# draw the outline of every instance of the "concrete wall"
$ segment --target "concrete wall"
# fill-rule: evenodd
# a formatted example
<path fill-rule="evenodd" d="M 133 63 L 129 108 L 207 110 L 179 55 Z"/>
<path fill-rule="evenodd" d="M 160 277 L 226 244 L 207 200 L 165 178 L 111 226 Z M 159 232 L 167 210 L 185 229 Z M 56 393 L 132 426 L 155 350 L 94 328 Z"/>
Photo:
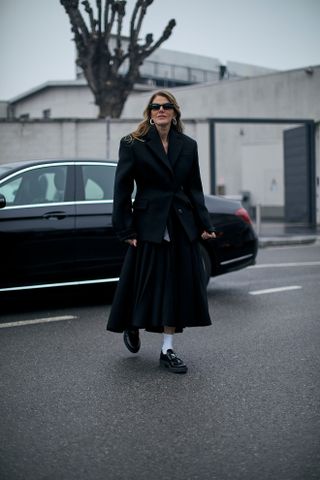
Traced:
<path fill-rule="evenodd" d="M 108 122 L 102 120 L 70 120 L 16 121 L 0 121 L 0 164 L 9 163 L 25 160 L 69 158 L 82 158 L 109 159 L 117 161 L 119 144 L 121 138 L 135 129 L 141 119 L 135 119 L 126 121 L 112 120 Z M 207 121 L 186 122 L 186 132 L 199 142 L 200 167 L 205 191 L 209 192 L 210 185 L 209 148 L 209 130 Z"/>
<path fill-rule="evenodd" d="M 205 191 L 209 192 L 210 180 L 209 125 L 206 118 L 295 119 L 312 119 L 319 122 L 320 116 L 320 66 L 312 69 L 303 69 L 266 75 L 259 77 L 172 89 L 180 104 L 187 133 L 198 141 L 202 174 Z M 150 97 L 149 93 L 131 94 L 125 107 L 122 119 L 109 121 L 84 119 L 76 120 L 58 120 L 27 122 L 1 122 L 0 127 L 0 163 L 25 158 L 83 157 L 106 158 L 116 159 L 120 138 L 135 128 Z M 296 125 L 280 125 L 228 124 L 216 123 L 216 170 L 217 184 L 223 186 L 227 195 L 235 195 L 246 189 L 251 192 L 253 202 L 267 205 L 271 210 L 281 212 L 283 205 L 284 188 L 283 183 L 283 132 L 285 128 L 292 128 Z M 61 116 L 66 104 L 74 111 L 78 108 L 79 118 L 85 108 L 95 108 L 92 97 L 85 97 L 85 90 L 67 88 L 62 95 L 56 91 L 47 92 L 48 97 L 28 100 L 30 109 L 39 114 L 46 100 L 52 102 L 53 116 Z M 316 147 L 318 220 L 320 224 L 320 142 L 318 125 Z M 20 105 L 22 114 L 27 105 Z"/>
<path fill-rule="evenodd" d="M 224 81 L 206 84 L 201 84 L 170 89 L 176 96 L 182 108 L 183 117 L 188 119 L 201 119 L 209 117 L 292 118 L 306 118 L 320 120 L 320 102 L 315 100 L 319 98 L 320 92 L 320 67 L 313 67 L 312 72 L 302 69 L 265 75 L 251 78 Z M 94 103 L 94 98 L 89 88 L 85 85 L 52 86 L 36 92 L 32 95 L 21 99 L 12 104 L 16 118 L 29 113 L 30 118 L 43 118 L 43 110 L 51 109 L 51 118 L 97 118 L 98 110 Z M 130 94 L 122 115 L 122 119 L 139 118 L 151 94 L 149 90 L 146 94 L 142 92 Z"/>
<path fill-rule="evenodd" d="M 8 102 L 4 101 L 0 101 L 0 119 L 4 119 L 7 118 Z"/>
<path fill-rule="evenodd" d="M 276 167 L 282 173 L 277 176 L 278 189 L 282 190 L 280 196 L 273 196 L 273 202 L 269 196 L 268 205 L 280 206 L 279 200 L 283 197 L 283 132 L 287 127 L 287 125 L 277 125 L 232 123 L 228 124 L 222 123 L 216 123 L 216 173 L 217 185 L 224 188 L 226 194 L 230 195 L 237 194 L 244 190 L 249 190 L 252 194 L 252 198 L 254 202 L 265 202 L 265 196 L 261 196 L 262 190 L 257 188 L 257 175 L 266 176 L 266 172 Z"/>
<path fill-rule="evenodd" d="M 217 124 L 216 129 L 216 150 L 217 158 L 216 171 L 217 185 L 224 188 L 225 195 L 236 195 L 243 191 L 250 191 L 253 205 L 259 203 L 266 207 L 272 216 L 281 215 L 283 210 L 284 191 L 283 178 L 283 130 L 294 126 L 234 124 Z M 119 142 L 122 137 L 134 130 L 140 119 L 120 120 L 56 120 L 20 122 L 16 121 L 0 121 L 0 164 L 23 160 L 69 158 L 93 158 L 109 159 L 117 161 Z M 185 120 L 185 133 L 198 141 L 201 174 L 205 192 L 210 193 L 210 153 L 209 122 L 205 120 Z M 317 184 L 318 223 L 320 223 L 320 188 L 319 183 L 320 161 L 320 138 L 319 125 L 316 132 Z"/>
<path fill-rule="evenodd" d="M 98 114 L 98 110 L 95 104 L 93 95 L 87 85 L 81 86 L 66 87 L 58 86 L 53 86 L 49 88 L 45 88 L 35 94 L 22 99 L 12 105 L 12 116 L 15 118 L 28 114 L 30 118 L 43 118 L 43 111 L 47 109 L 51 111 L 51 118 L 97 118 Z"/>
<path fill-rule="evenodd" d="M 50 110 L 50 118 L 97 118 L 98 110 L 94 103 L 94 97 L 83 77 L 82 69 L 79 69 L 76 81 L 50 81 L 23 94 L 18 96 L 10 102 L 10 118 L 18 118 L 27 116 L 31 119 L 44 118 L 44 111 Z M 201 82 L 208 81 L 218 84 L 220 63 L 218 59 L 163 49 L 159 49 L 149 57 L 141 69 L 141 76 L 150 77 L 150 85 L 135 84 L 133 95 L 145 91 L 151 91 L 154 78 L 171 81 Z M 228 76 L 241 76 L 264 75 L 271 69 L 232 62 L 228 62 Z M 133 111 L 128 117 L 133 118 L 138 114 Z M 123 64 L 123 74 L 127 68 Z M 7 116 L 2 116 L 0 107 L 0 119 Z M 201 114 L 198 118 L 202 118 Z"/>
<path fill-rule="evenodd" d="M 9 121 L 0 123 L 0 163 L 8 163 L 23 160 L 40 159 L 61 158 L 72 157 L 76 158 L 83 157 L 105 158 L 106 150 L 106 126 L 104 121 L 53 121 L 31 121 L 25 122 Z"/>
<path fill-rule="evenodd" d="M 192 119 L 206 118 L 293 119 L 308 119 L 320 122 L 320 66 L 311 68 L 274 73 L 252 78 L 232 80 L 211 84 L 196 85 L 171 89 L 182 109 L 182 117 Z M 268 206 L 275 216 L 282 214 L 284 193 L 283 176 L 283 131 L 287 128 L 294 128 L 295 125 L 278 125 L 228 124 L 216 123 L 216 172 L 217 184 L 224 188 L 226 195 L 235 195 L 244 190 L 250 190 L 254 203 L 261 203 Z M 127 118 L 138 112 L 142 112 L 150 97 L 150 93 L 132 95 L 128 100 L 123 113 L 123 118 Z M 320 222 L 320 192 L 319 179 L 320 171 L 319 130 L 318 128 L 316 155 L 318 181 L 317 182 L 318 222 Z"/>
<path fill-rule="evenodd" d="M 320 104 L 318 100 L 320 96 L 320 66 L 313 67 L 311 74 L 302 69 L 276 73 L 251 78 L 223 81 L 218 83 L 195 85 L 170 89 L 176 97 L 182 109 L 183 118 L 230 117 L 269 118 L 304 118 L 320 120 Z M 147 94 L 133 95 L 129 98 L 123 112 L 122 118 L 132 117 L 142 112 L 151 94 Z"/>

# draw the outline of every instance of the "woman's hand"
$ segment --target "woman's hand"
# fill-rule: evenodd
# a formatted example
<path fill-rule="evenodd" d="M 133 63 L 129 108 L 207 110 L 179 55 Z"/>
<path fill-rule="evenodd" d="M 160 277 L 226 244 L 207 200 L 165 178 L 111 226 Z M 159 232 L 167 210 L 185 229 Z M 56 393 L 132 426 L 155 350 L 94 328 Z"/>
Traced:
<path fill-rule="evenodd" d="M 216 238 L 216 236 L 215 232 L 210 232 L 210 233 L 206 231 L 203 231 L 202 235 L 201 233 L 201 238 L 204 240 L 212 239 Z"/>
<path fill-rule="evenodd" d="M 130 246 L 137 247 L 137 239 L 128 239 L 124 241 L 130 245 Z"/>

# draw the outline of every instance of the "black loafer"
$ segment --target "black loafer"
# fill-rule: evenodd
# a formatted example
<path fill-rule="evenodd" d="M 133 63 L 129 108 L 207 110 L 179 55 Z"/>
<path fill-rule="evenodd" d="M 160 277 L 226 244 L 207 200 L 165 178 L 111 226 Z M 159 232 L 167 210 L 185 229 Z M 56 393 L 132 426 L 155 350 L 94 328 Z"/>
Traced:
<path fill-rule="evenodd" d="M 133 353 L 137 353 L 139 351 L 141 344 L 139 334 L 139 330 L 137 329 L 131 329 L 129 330 L 125 330 L 123 336 L 124 342 L 129 351 Z"/>
<path fill-rule="evenodd" d="M 161 350 L 160 359 L 160 366 L 167 368 L 170 371 L 174 373 L 186 373 L 188 369 L 187 367 L 181 359 L 175 354 L 173 350 L 169 349 L 168 349 L 166 354 L 164 354 Z"/>

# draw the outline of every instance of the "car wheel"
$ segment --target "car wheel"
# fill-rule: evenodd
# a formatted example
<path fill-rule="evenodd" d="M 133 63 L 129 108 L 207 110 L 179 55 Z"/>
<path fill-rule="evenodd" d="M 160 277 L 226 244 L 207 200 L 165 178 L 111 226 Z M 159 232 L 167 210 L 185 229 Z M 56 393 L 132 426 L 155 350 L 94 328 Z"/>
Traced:
<path fill-rule="evenodd" d="M 211 275 L 212 268 L 211 261 L 209 255 L 204 246 L 200 244 L 200 252 L 204 268 L 205 272 L 206 285 L 208 285 Z"/>

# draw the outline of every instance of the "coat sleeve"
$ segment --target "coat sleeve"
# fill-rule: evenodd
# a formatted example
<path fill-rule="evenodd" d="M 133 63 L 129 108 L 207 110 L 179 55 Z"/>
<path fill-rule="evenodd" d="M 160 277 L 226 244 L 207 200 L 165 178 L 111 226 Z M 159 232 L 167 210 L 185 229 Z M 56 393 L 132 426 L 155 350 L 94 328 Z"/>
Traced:
<path fill-rule="evenodd" d="M 205 230 L 209 232 L 214 232 L 215 228 L 212 226 L 209 213 L 205 205 L 202 183 L 200 173 L 198 153 L 197 145 L 195 145 L 194 157 L 193 160 L 192 167 L 187 184 L 187 190 L 188 196 L 191 202 L 194 209 L 194 213 L 197 222 L 201 231 Z"/>
<path fill-rule="evenodd" d="M 119 150 L 119 159 L 116 171 L 114 186 L 113 211 L 112 222 L 117 235 L 121 241 L 131 238 L 136 238 L 137 236 L 133 226 L 132 203 L 131 197 L 134 186 L 134 178 L 133 174 L 134 164 L 134 160 L 132 150 L 132 143 L 129 143 L 125 140 L 121 140 Z"/>

